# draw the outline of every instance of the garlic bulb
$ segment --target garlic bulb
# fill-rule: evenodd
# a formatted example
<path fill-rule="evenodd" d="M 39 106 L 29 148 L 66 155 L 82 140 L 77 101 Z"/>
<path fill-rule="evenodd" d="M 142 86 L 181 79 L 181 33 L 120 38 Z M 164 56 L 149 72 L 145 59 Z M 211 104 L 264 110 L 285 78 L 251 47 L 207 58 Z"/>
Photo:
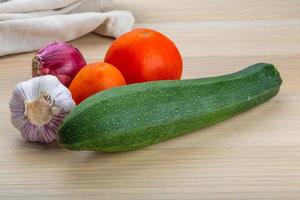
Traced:
<path fill-rule="evenodd" d="M 11 101 L 9 105 L 11 113 L 11 123 L 20 131 L 22 135 L 27 141 L 45 143 L 49 143 L 56 139 L 56 134 L 66 114 L 68 114 L 75 105 L 70 92 L 55 76 L 49 75 L 37 77 L 17 84 L 13 92 Z"/>

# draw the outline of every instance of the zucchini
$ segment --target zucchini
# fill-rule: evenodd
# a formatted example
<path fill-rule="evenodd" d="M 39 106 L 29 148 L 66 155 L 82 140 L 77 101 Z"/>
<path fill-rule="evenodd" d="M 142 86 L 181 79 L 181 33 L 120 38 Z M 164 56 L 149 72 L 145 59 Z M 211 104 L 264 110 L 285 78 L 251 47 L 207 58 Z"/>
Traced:
<path fill-rule="evenodd" d="M 245 69 L 231 74 L 214 77 L 187 80 L 167 81 L 157 81 L 130 85 L 103 91 L 96 94 L 88 98 L 71 111 L 67 116 L 59 131 L 58 136 L 59 143 L 64 147 L 73 150 L 87 150 L 92 151 L 115 152 L 134 150 L 202 128 L 224 120 L 231 117 L 236 114 L 250 109 L 270 99 L 278 93 L 282 80 L 279 73 L 272 64 L 259 63 L 248 67 Z"/>

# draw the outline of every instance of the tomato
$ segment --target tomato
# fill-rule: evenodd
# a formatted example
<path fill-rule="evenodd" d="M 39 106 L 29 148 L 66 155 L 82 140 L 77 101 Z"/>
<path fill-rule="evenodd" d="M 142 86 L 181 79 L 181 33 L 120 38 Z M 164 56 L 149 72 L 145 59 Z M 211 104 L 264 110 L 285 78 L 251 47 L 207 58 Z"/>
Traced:
<path fill-rule="evenodd" d="M 133 83 L 150 81 L 161 80 L 177 80 L 181 78 L 182 72 L 182 59 L 179 51 L 173 42 L 161 33 L 150 29 L 137 29 L 124 34 L 114 41 L 108 50 L 105 57 L 105 61 L 113 65 L 119 69 L 123 75 L 127 83 Z"/>
<path fill-rule="evenodd" d="M 112 65 L 107 63 L 101 62 L 89 64 L 85 66 L 79 71 L 70 84 L 69 89 L 76 104 L 78 104 L 85 99 L 94 94 L 100 91 L 114 87 L 121 86 L 127 84 L 123 76 L 119 70 Z"/>

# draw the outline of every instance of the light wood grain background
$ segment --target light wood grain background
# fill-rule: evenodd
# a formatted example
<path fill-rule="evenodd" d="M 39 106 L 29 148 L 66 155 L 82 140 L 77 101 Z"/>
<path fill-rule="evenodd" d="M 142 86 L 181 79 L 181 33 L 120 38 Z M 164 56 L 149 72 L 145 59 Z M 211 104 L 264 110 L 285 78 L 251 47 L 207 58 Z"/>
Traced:
<path fill-rule="evenodd" d="M 156 29 L 168 35 L 178 46 L 184 58 L 184 78 L 191 78 L 218 75 L 235 71 L 255 62 L 270 62 L 278 66 L 284 81 L 280 94 L 268 102 L 248 112 L 211 127 L 137 151 L 125 153 L 107 154 L 92 152 L 74 152 L 63 149 L 54 144 L 50 145 L 28 144 L 24 142 L 17 130 L 13 128 L 9 121 L 8 103 L 13 86 L 18 82 L 30 78 L 30 64 L 33 53 L 14 55 L 0 58 L 0 199 L 158 199 L 240 199 L 300 199 L 300 60 L 300 0 L 153 0 L 149 1 L 139 0 L 115 0 L 117 9 L 130 9 L 136 17 L 136 27 L 147 27 Z M 90 34 L 72 42 L 84 53 L 89 62 L 101 60 L 112 39 L 105 38 Z"/>

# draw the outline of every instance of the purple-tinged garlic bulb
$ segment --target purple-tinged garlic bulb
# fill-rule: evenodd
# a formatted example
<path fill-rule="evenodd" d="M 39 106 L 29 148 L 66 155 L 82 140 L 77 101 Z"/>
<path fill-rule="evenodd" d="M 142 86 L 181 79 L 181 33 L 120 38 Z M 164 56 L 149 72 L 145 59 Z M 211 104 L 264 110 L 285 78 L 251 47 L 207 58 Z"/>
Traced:
<path fill-rule="evenodd" d="M 65 116 L 75 107 L 75 103 L 72 98 L 70 91 L 54 76 L 50 75 L 46 75 L 44 76 L 36 77 L 18 84 L 15 86 L 9 105 L 11 113 L 11 121 L 14 127 L 16 127 L 27 141 L 45 143 L 49 143 L 55 140 L 59 128 L 62 123 Z"/>

